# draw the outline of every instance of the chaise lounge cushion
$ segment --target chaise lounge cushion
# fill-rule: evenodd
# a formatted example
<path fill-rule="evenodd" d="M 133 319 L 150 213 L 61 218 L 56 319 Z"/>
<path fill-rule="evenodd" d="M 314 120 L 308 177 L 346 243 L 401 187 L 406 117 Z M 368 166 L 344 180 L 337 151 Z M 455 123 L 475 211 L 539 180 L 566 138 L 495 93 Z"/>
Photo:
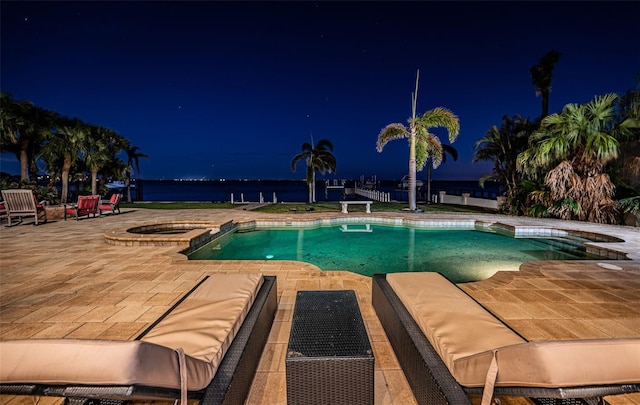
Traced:
<path fill-rule="evenodd" d="M 401 273 L 387 274 L 387 281 L 402 302 L 457 381 L 464 386 L 480 386 L 484 384 L 491 357 L 487 359 L 483 357 L 475 359 L 473 366 L 469 369 L 459 365 L 459 360 L 498 348 L 527 342 L 523 338 L 511 330 L 456 286 L 439 273 L 423 272 L 421 273 Z"/>
<path fill-rule="evenodd" d="M 391 286 L 458 383 L 466 387 L 483 387 L 487 382 L 488 372 L 495 353 L 497 370 L 496 386 L 560 387 L 640 382 L 640 339 L 608 339 L 561 341 L 528 342 L 509 328 L 456 286 L 439 273 L 389 273 L 386 278 Z"/>
<path fill-rule="evenodd" d="M 218 274 L 210 278 L 200 286 L 181 304 L 140 340 L 176 349 L 181 347 L 186 354 L 195 358 L 212 363 L 214 367 L 218 366 L 226 349 L 230 346 L 251 307 L 256 296 L 262 284 L 263 279 L 261 274 Z"/>
<path fill-rule="evenodd" d="M 184 301 L 139 341 L 112 341 L 65 339 L 41 339 L 6 341 L 0 343 L 0 383 L 39 383 L 107 385 L 127 385 L 136 384 L 158 387 L 181 389 L 178 349 L 184 349 L 187 385 L 188 390 L 199 390 L 205 388 L 213 378 L 217 368 L 243 322 L 263 282 L 262 274 L 218 274 L 206 280 Z"/>
<path fill-rule="evenodd" d="M 175 350 L 162 346 L 140 341 L 120 341 L 64 339 L 9 340 L 0 344 L 0 383 L 31 383 L 40 384 L 128 386 L 135 384 L 157 387 L 180 389 L 179 360 Z M 190 391 L 204 389 L 214 376 L 215 368 L 206 362 L 185 355 L 187 370 L 187 386 Z"/>
<path fill-rule="evenodd" d="M 505 387 L 509 386 L 555 388 L 597 385 L 634 384 L 640 383 L 640 339 L 592 339 L 588 340 L 577 340 L 532 342 L 500 348 L 496 350 L 498 376 L 495 385 Z M 478 363 L 483 365 L 479 369 L 484 369 L 491 361 L 493 354 L 491 350 L 483 353 L 460 360 L 456 365 L 457 369 L 478 368 Z"/>

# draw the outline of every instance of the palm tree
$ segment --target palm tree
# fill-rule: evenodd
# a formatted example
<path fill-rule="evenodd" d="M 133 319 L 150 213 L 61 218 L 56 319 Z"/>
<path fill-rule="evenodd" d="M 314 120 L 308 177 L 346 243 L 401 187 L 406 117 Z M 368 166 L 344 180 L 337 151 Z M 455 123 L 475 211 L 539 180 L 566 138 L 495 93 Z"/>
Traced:
<path fill-rule="evenodd" d="M 306 181 L 309 189 L 308 202 L 312 203 L 316 202 L 315 191 L 315 172 L 319 170 L 322 174 L 335 172 L 336 168 L 336 160 L 333 154 L 333 145 L 328 139 L 320 139 L 314 148 L 313 143 L 313 137 L 310 143 L 305 142 L 302 146 L 302 150 L 299 154 L 295 155 L 291 163 L 291 170 L 295 172 L 297 163 L 302 160 L 306 160 L 306 166 L 307 170 Z"/>
<path fill-rule="evenodd" d="M 495 179 L 506 192 L 507 203 L 510 207 L 519 209 L 524 207 L 513 207 L 517 202 L 517 198 L 521 184 L 521 176 L 517 169 L 517 159 L 519 154 L 528 148 L 528 138 L 534 130 L 535 124 L 517 114 L 512 119 L 505 115 L 502 119 L 500 128 L 494 125 L 486 132 L 484 136 L 475 143 L 474 147 L 476 151 L 473 158 L 473 162 L 484 161 L 490 161 L 494 164 L 492 173 L 484 176 L 479 180 L 482 186 L 487 179 Z"/>
<path fill-rule="evenodd" d="M 446 157 L 448 153 L 452 157 L 454 161 L 457 161 L 458 156 L 458 152 L 453 146 L 446 144 L 442 144 L 443 151 L 442 158 L 442 163 L 446 163 Z M 430 204 L 431 188 L 431 172 L 433 164 L 433 159 L 429 156 L 427 164 L 427 200 Z"/>
<path fill-rule="evenodd" d="M 605 170 L 606 164 L 618 157 L 619 139 L 627 136 L 633 128 L 637 128 L 638 124 L 635 120 L 627 120 L 620 122 L 615 103 L 618 98 L 617 94 L 612 93 L 597 97 L 585 104 L 567 104 L 562 111 L 545 117 L 541 122 L 541 128 L 530 137 L 530 148 L 518 156 L 518 169 L 530 175 L 539 176 L 545 172 L 544 180 L 550 191 L 550 198 L 555 204 L 548 209 L 553 214 L 563 219 L 575 219 L 603 223 L 615 221 L 616 208 L 612 199 L 615 187 Z"/>
<path fill-rule="evenodd" d="M 143 153 L 139 152 L 140 148 L 137 146 L 130 147 L 126 146 L 127 162 L 126 182 L 127 192 L 127 202 L 131 202 L 131 176 L 133 172 L 133 166 L 135 163 L 135 167 L 138 173 L 140 172 L 139 163 L 139 159 L 142 158 L 150 159 L 149 156 Z"/>
<path fill-rule="evenodd" d="M 22 121 L 20 116 L 16 112 L 16 103 L 9 93 L 1 92 L 0 95 L 0 145 L 2 146 L 2 150 L 5 150 L 9 145 L 14 144 L 18 141 L 18 128 Z"/>
<path fill-rule="evenodd" d="M 63 119 L 59 128 L 51 133 L 48 138 L 44 153 L 49 156 L 46 159 L 51 162 L 62 160 L 61 177 L 61 203 L 67 202 L 68 195 L 69 175 L 72 167 L 77 161 L 84 147 L 87 136 L 87 125 L 77 119 L 70 120 Z"/>
<path fill-rule="evenodd" d="M 85 162 L 91 173 L 91 188 L 93 196 L 99 193 L 97 185 L 98 177 L 98 173 L 108 164 L 114 160 L 116 155 L 120 149 L 117 145 L 121 142 L 121 137 L 115 131 L 105 128 L 97 126 L 90 126 L 90 136 L 87 140 L 87 146 L 85 152 Z"/>
<path fill-rule="evenodd" d="M 382 152 L 383 148 L 389 141 L 402 138 L 409 138 L 409 157 L 408 188 L 409 210 L 417 210 L 416 197 L 416 172 L 424 168 L 427 158 L 432 158 L 433 168 L 437 168 L 443 160 L 443 149 L 439 138 L 434 134 L 430 133 L 429 129 L 437 127 L 444 127 L 448 132 L 450 144 L 455 141 L 459 132 L 459 121 L 457 116 L 445 108 L 437 107 L 426 112 L 420 117 L 416 117 L 419 70 L 417 71 L 415 92 L 412 93 L 412 115 L 408 120 L 409 128 L 399 123 L 392 123 L 383 128 L 377 138 L 377 151 Z"/>
<path fill-rule="evenodd" d="M 532 82 L 536 89 L 536 95 L 542 97 L 542 108 L 541 119 L 548 115 L 549 97 L 551 89 L 552 76 L 553 70 L 560 58 L 560 54 L 557 50 L 552 50 L 543 55 L 538 64 L 530 68 L 530 71 Z"/>
<path fill-rule="evenodd" d="M 20 163 L 20 179 L 26 182 L 29 178 L 29 169 L 31 169 L 31 180 L 36 181 L 37 170 L 35 164 L 35 156 L 38 154 L 44 138 L 49 134 L 57 117 L 56 113 L 41 108 L 28 101 L 16 101 L 8 94 L 2 92 L 2 107 L 0 111 L 2 134 L 2 144 L 3 150 L 14 152 Z"/>

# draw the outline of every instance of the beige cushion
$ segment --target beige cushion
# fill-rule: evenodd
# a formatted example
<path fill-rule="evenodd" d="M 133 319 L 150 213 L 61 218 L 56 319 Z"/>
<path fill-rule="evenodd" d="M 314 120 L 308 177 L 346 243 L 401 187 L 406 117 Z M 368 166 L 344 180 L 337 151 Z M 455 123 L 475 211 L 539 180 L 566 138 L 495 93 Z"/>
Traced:
<path fill-rule="evenodd" d="M 526 342 L 525 340 L 512 331 L 455 285 L 438 273 L 424 272 L 420 273 L 393 273 L 386 276 L 389 283 L 431 344 L 443 360 L 456 380 L 461 384 L 467 386 L 484 383 L 491 359 L 480 358 L 475 360 L 473 369 L 462 369 L 456 366 L 456 362 L 464 358 L 497 348 Z"/>
<path fill-rule="evenodd" d="M 640 383 L 640 339 L 607 339 L 563 341 L 527 342 L 482 307 L 456 286 L 438 273 L 396 273 L 387 275 L 387 280 L 454 377 L 464 387 L 484 387 L 494 352 L 496 353 L 498 371 L 496 386 L 568 387 L 573 386 L 627 383 Z"/>
<path fill-rule="evenodd" d="M 133 342 L 66 339 L 37 339 L 0 342 L 0 382 L 89 384 L 102 385 L 124 385 L 137 384 L 180 389 L 180 382 L 178 356 L 175 349 L 182 348 L 185 353 L 186 374 L 189 390 L 198 390 L 206 387 L 215 375 L 215 371 L 245 318 L 263 281 L 261 274 L 218 274 L 210 277 L 141 340 Z"/>
<path fill-rule="evenodd" d="M 180 388 L 179 362 L 177 353 L 172 349 L 141 341 L 121 341 L 62 339 L 33 339 L 0 342 L 0 382 L 5 383 L 73 384 L 94 385 L 129 385 L 136 384 L 176 389 Z M 198 390 L 207 386 L 215 374 L 215 368 L 206 362 L 186 356 L 188 390 Z"/>
<path fill-rule="evenodd" d="M 238 331 L 251 307 L 263 280 L 262 274 L 218 274 L 209 278 L 200 286 L 182 303 L 140 340 L 176 349 L 181 347 L 186 354 L 195 358 L 212 363 L 214 367 L 218 366 L 224 353 L 230 345 Z"/>
<path fill-rule="evenodd" d="M 640 339 L 604 339 L 532 342 L 497 349 L 496 355 L 498 370 L 496 386 L 514 386 L 545 387 L 549 388 L 594 385 L 640 383 Z M 465 375 L 465 371 L 477 368 L 476 363 L 486 364 L 491 361 L 493 353 L 490 351 L 459 360 L 455 366 L 458 375 L 471 379 L 473 377 Z M 472 386 L 482 386 L 485 381 L 478 381 Z"/>

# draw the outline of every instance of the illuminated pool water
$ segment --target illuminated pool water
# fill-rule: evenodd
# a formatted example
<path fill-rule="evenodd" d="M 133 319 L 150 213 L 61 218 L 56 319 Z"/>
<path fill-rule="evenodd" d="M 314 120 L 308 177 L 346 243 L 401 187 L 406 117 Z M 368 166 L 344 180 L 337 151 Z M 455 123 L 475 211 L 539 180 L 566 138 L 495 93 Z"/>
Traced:
<path fill-rule="evenodd" d="M 300 228 L 250 229 L 230 233 L 206 245 L 189 256 L 190 260 L 295 260 L 311 263 L 326 271 L 343 270 L 369 276 L 376 273 L 435 271 L 440 272 L 454 282 L 462 282 L 482 280 L 501 270 L 517 270 L 522 263 L 537 260 L 560 260 L 599 259 L 595 255 L 587 254 L 582 243 L 574 240 L 531 238 L 516 238 L 502 234 L 483 230 L 455 229 L 426 229 L 374 224 L 343 224 L 337 225 Z"/>

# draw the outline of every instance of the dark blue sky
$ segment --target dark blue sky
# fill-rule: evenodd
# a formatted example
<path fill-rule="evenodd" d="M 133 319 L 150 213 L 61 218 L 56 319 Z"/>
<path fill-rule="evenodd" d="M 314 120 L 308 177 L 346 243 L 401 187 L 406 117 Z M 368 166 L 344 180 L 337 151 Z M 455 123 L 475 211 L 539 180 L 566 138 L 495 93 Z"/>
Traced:
<path fill-rule="evenodd" d="M 357 178 L 361 175 L 397 180 L 407 173 L 408 146 L 404 140 L 393 141 L 379 154 L 374 149 L 379 130 L 391 122 L 405 123 L 411 112 L 410 98 L 418 68 L 421 76 L 418 98 L 418 113 L 440 106 L 448 108 L 460 117 L 461 132 L 453 146 L 461 153 L 457 162 L 450 160 L 432 173 L 435 180 L 476 179 L 490 170 L 490 164 L 472 164 L 473 144 L 504 115 L 520 114 L 533 120 L 540 114 L 541 103 L 530 80 L 529 70 L 548 50 L 555 49 L 563 54 L 554 72 L 550 111 L 558 111 L 568 102 L 584 103 L 605 92 L 623 93 L 637 85 L 640 72 L 640 37 L 636 23 L 640 18 L 640 2 L 482 2 L 150 2 L 1 2 L 1 89 L 18 99 L 118 131 L 152 158 L 141 160 L 141 178 L 240 178 L 289 179 L 305 177 L 302 162 L 293 174 L 289 164 L 306 140 L 326 138 L 333 142 L 339 170 L 333 178 Z M 13 155 L 2 154 L 2 171 L 19 172 Z M 436 131 L 444 142 L 447 133 Z"/>

